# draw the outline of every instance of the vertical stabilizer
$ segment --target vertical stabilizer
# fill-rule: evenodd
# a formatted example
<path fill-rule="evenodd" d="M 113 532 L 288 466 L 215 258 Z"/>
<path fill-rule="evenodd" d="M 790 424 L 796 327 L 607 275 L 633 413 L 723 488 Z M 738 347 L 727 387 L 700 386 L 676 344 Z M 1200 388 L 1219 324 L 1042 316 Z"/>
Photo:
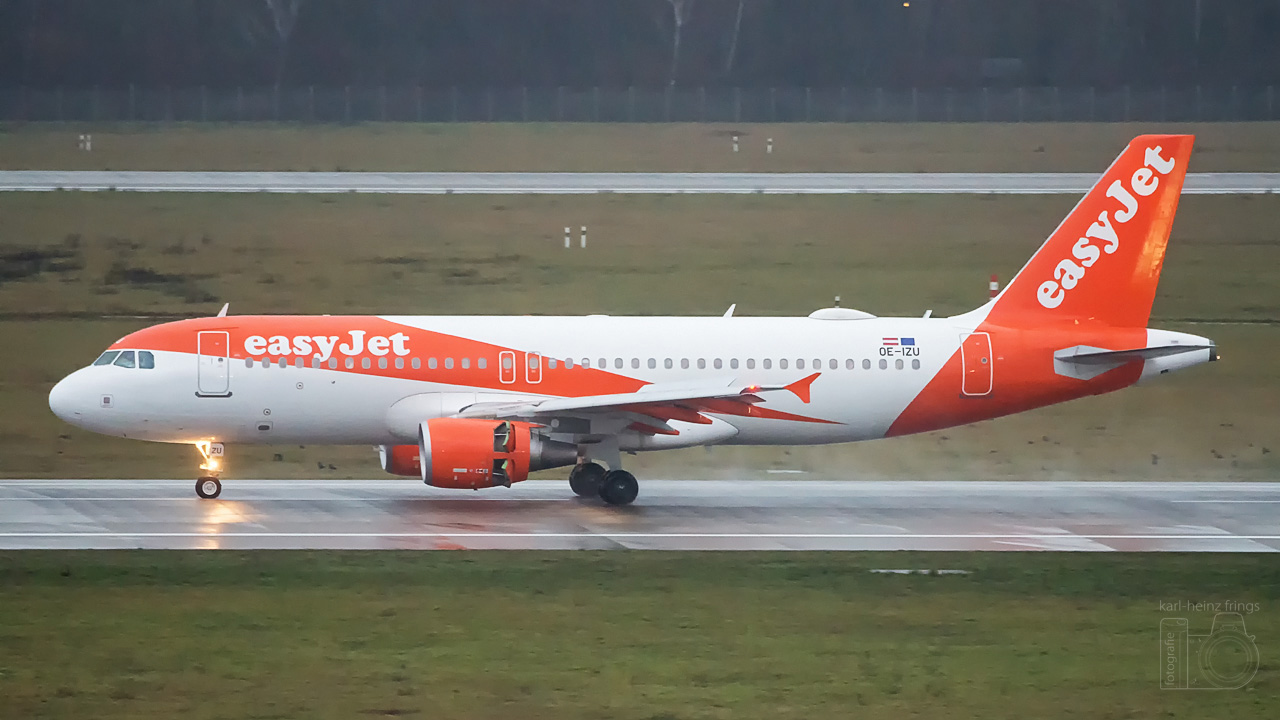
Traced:
<path fill-rule="evenodd" d="M 991 305 L 987 320 L 1001 325 L 1022 327 L 1060 320 L 1093 320 L 1117 327 L 1146 327 L 1195 137 L 1187 135 L 1146 135 L 1135 138 Z"/>

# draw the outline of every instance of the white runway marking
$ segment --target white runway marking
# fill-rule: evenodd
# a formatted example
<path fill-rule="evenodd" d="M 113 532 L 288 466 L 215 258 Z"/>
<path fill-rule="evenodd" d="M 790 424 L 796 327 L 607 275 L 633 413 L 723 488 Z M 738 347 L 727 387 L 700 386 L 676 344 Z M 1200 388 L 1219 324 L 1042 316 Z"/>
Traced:
<path fill-rule="evenodd" d="M 1176 503 L 1209 504 L 1227 504 L 1236 503 L 1245 504 L 1268 503 L 1280 503 L 1280 499 L 1275 500 L 1267 499 L 1234 500 L 1216 499 L 1202 499 L 1200 500 L 1172 500 L 1169 502 Z"/>
<path fill-rule="evenodd" d="M 230 172 L 152 171 L 0 171 L 0 191 L 98 191 L 243 193 L 516 194 L 803 194 L 1083 194 L 1098 180 L 1096 173 L 641 173 L 403 172 Z M 1187 175 L 1184 194 L 1266 194 L 1280 192 L 1280 173 L 1203 173 Z"/>

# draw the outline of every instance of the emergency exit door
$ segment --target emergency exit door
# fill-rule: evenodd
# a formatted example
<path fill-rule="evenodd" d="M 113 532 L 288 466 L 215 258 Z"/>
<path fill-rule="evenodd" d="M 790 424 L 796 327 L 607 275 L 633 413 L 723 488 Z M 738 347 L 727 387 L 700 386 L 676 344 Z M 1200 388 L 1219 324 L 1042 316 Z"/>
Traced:
<path fill-rule="evenodd" d="M 530 384 L 536 384 L 541 382 L 542 376 L 542 365 L 544 361 L 543 357 L 538 353 L 529 351 L 526 355 L 526 382 Z"/>
<path fill-rule="evenodd" d="M 993 366 L 990 337 L 988 333 L 982 332 L 961 335 L 962 376 L 962 394 L 966 396 L 984 396 L 990 394 L 993 384 Z"/>
<path fill-rule="evenodd" d="M 515 359 L 515 353 L 512 351 L 501 351 L 499 354 L 499 364 L 500 382 L 504 384 L 510 384 L 514 383 L 516 378 Z"/>

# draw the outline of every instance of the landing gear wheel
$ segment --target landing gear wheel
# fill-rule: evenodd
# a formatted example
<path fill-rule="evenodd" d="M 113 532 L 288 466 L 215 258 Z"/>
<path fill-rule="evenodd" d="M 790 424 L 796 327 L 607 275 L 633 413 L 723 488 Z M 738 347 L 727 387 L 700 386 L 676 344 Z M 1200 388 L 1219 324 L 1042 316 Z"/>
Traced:
<path fill-rule="evenodd" d="M 570 473 L 569 480 L 571 488 L 576 495 L 582 497 L 594 497 L 599 495 L 602 481 L 606 474 L 605 468 L 597 463 L 585 463 L 574 468 Z"/>
<path fill-rule="evenodd" d="M 220 481 L 217 477 L 211 476 L 205 476 L 196 480 L 195 489 L 198 496 L 203 499 L 212 499 L 216 498 L 220 495 L 222 488 Z"/>
<path fill-rule="evenodd" d="M 620 469 L 610 471 L 605 474 L 599 488 L 599 494 L 602 500 L 608 504 L 618 506 L 628 505 L 634 501 L 638 494 L 638 483 L 635 477 L 630 473 Z"/>

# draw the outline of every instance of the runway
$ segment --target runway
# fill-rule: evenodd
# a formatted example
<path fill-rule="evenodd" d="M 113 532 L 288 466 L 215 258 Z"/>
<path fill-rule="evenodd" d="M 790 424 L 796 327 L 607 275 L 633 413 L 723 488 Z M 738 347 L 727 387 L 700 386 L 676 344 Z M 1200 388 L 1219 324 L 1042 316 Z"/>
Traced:
<path fill-rule="evenodd" d="M 308 172 L 0 171 L 0 191 L 96 191 L 256 193 L 495 194 L 755 194 L 1083 194 L 1098 180 L 1098 173 L 556 173 Z M 1280 173 L 1210 173 L 1187 175 L 1184 194 L 1266 194 L 1280 191 Z"/>
<path fill-rule="evenodd" d="M 193 481 L 181 480 L 0 480 L 0 548 L 335 549 L 603 549 L 700 550 L 972 550 L 1272 552 L 1280 549 L 1280 483 L 1120 482 L 712 481 L 642 480 L 640 497 L 632 507 L 616 508 L 573 497 L 564 481 L 535 481 L 479 492 L 436 490 L 413 480 L 321 481 L 237 480 L 226 481 L 221 499 L 205 502 L 194 497 Z"/>

